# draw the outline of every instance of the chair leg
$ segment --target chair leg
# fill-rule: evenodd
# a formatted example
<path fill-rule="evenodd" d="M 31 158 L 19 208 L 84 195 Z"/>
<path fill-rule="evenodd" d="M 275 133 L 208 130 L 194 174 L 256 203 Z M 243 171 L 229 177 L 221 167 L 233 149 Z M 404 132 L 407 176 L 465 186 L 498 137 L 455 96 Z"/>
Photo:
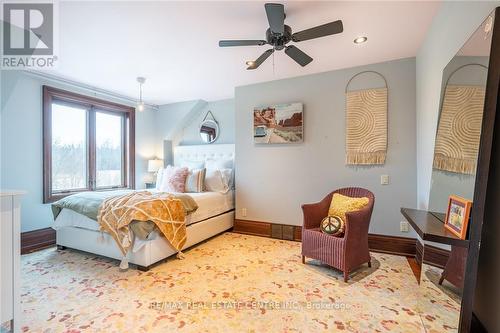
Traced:
<path fill-rule="evenodd" d="M 368 261 L 368 267 L 371 268 L 372 266 L 371 261 L 372 260 Z"/>
<path fill-rule="evenodd" d="M 302 255 L 302 263 L 305 264 L 305 256 Z"/>
<path fill-rule="evenodd" d="M 442 284 L 444 280 L 444 274 L 442 274 L 438 283 L 439 285 L 443 285 Z"/>
<path fill-rule="evenodd" d="M 347 283 L 348 281 L 349 276 L 349 272 L 348 271 L 344 271 L 344 282 Z"/>

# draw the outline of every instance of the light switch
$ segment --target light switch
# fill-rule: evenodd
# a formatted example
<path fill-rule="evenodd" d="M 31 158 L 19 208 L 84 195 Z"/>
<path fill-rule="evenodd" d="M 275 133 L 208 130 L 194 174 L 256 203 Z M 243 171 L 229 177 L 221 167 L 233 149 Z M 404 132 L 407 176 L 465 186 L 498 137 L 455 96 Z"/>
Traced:
<path fill-rule="evenodd" d="M 389 175 L 381 175 L 381 180 L 380 178 L 381 185 L 388 185 L 389 183 Z"/>

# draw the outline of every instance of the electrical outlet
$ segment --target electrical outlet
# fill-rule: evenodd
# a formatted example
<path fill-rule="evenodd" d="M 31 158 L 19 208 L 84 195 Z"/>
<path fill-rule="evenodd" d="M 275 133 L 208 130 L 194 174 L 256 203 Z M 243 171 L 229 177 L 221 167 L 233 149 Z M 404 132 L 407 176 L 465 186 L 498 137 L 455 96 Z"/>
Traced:
<path fill-rule="evenodd" d="M 407 221 L 401 221 L 400 224 L 400 231 L 403 232 L 409 232 L 409 225 Z"/>
<path fill-rule="evenodd" d="M 242 208 L 241 211 L 242 217 L 246 217 L 247 215 L 247 209 L 246 208 Z"/>
<path fill-rule="evenodd" d="M 381 178 L 380 179 L 381 185 L 388 185 L 389 183 L 389 175 L 381 175 Z"/>

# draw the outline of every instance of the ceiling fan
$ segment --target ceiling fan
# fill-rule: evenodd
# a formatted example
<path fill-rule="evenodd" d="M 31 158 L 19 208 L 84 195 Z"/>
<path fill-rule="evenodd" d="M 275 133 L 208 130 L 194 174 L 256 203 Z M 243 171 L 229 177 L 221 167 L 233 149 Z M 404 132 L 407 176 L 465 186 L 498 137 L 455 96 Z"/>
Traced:
<path fill-rule="evenodd" d="M 266 40 L 223 40 L 219 41 L 219 47 L 246 46 L 260 46 L 268 44 L 272 46 L 254 61 L 247 62 L 248 67 L 247 70 L 252 70 L 258 68 L 274 51 L 285 50 L 285 53 L 300 65 L 305 66 L 310 63 L 313 59 L 294 45 L 287 45 L 290 41 L 297 42 L 318 38 L 343 32 L 343 25 L 341 20 L 339 20 L 294 33 L 292 33 L 290 26 L 283 24 L 286 17 L 283 4 L 269 3 L 265 3 L 265 9 L 270 27 L 266 31 Z"/>

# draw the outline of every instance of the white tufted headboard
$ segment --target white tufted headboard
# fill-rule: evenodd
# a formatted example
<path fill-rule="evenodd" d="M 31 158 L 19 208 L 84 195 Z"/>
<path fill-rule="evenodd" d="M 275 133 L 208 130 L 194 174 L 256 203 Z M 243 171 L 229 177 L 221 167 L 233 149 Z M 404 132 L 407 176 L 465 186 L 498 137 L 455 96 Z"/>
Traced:
<path fill-rule="evenodd" d="M 183 161 L 204 161 L 207 159 L 234 159 L 235 153 L 235 144 L 207 144 L 205 145 L 194 145 L 178 146 L 174 147 L 174 151 L 173 155 L 174 165 L 178 166 L 181 165 Z"/>

